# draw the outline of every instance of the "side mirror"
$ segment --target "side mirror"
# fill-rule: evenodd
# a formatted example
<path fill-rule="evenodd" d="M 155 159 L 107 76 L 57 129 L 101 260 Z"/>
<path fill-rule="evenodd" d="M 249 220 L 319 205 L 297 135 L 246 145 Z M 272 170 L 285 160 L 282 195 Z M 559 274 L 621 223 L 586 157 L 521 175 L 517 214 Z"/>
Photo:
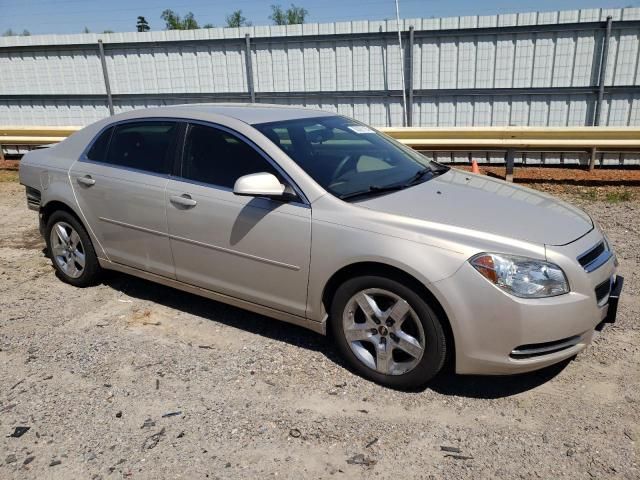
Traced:
<path fill-rule="evenodd" d="M 237 179 L 234 185 L 233 194 L 241 196 L 255 196 L 278 197 L 285 197 L 285 186 L 281 184 L 277 178 L 271 173 L 262 172 L 243 176 Z"/>

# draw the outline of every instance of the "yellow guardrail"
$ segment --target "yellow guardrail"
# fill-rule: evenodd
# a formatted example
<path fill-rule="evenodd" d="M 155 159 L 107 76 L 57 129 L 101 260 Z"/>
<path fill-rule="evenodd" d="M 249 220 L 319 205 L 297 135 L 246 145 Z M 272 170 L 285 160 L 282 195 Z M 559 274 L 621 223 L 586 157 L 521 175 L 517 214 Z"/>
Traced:
<path fill-rule="evenodd" d="M 640 149 L 640 127 L 551 127 L 459 127 L 449 128 L 385 127 L 380 130 L 407 145 L 417 149 L 470 148 L 476 149 L 497 148 L 516 148 L 525 149 L 529 148 L 606 149 Z M 57 143 L 81 128 L 73 126 L 57 127 L 46 127 L 28 126 L 24 127 L 0 126 L 0 145 L 41 145 Z"/>
<path fill-rule="evenodd" d="M 83 127 L 70 126 L 62 127 L 39 127 L 35 126 L 15 127 L 11 126 L 7 127 L 0 126 L 0 145 L 10 146 L 17 145 L 45 145 L 60 142 L 73 133 Z"/>
<path fill-rule="evenodd" d="M 412 127 L 402 128 L 381 128 L 380 130 L 409 146 L 420 149 L 439 148 L 508 148 L 525 149 L 529 148 L 608 149 L 633 149 L 640 148 L 640 128 L 634 127 L 508 127 L 492 127 L 416 128 Z"/>

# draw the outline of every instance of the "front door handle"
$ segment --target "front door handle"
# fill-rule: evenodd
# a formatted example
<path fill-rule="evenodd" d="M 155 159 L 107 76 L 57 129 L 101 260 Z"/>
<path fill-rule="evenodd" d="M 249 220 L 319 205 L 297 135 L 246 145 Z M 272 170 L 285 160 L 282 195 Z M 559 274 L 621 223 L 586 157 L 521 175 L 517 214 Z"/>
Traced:
<path fill-rule="evenodd" d="M 77 182 L 82 185 L 89 187 L 94 185 L 97 182 L 89 175 L 85 175 L 85 176 L 77 178 Z"/>
<path fill-rule="evenodd" d="M 183 208 L 192 208 L 197 205 L 197 201 L 192 199 L 189 194 L 184 194 L 179 196 L 175 195 L 170 197 L 170 200 L 173 204 Z"/>

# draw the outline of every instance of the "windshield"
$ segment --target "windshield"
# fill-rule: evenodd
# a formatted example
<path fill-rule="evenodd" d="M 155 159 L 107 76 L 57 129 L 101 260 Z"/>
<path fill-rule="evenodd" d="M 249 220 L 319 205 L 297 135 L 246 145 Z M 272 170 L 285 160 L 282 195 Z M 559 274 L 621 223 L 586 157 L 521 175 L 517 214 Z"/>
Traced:
<path fill-rule="evenodd" d="M 347 118 L 339 116 L 324 117 L 289 120 L 253 125 L 262 133 L 277 145 L 318 183 L 325 189 L 336 196 L 343 199 L 376 194 L 388 191 L 401 189 L 426 180 L 446 168 L 428 161 L 425 157 L 366 126 Z"/>

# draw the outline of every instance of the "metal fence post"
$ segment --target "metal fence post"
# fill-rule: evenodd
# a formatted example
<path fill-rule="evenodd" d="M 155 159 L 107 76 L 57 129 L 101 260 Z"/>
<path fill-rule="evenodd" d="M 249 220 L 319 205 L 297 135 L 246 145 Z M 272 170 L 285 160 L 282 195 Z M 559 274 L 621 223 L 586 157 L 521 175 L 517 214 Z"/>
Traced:
<path fill-rule="evenodd" d="M 245 36 L 246 49 L 245 60 L 246 65 L 247 85 L 251 100 L 251 103 L 255 103 L 255 90 L 253 81 L 252 64 L 251 49 L 250 38 L 250 34 L 246 33 Z"/>
<path fill-rule="evenodd" d="M 608 16 L 606 20 L 606 29 L 600 59 L 598 82 L 598 96 L 595 108 L 593 124 L 595 126 L 600 126 L 600 120 L 604 95 L 605 83 L 608 58 L 608 48 L 611 35 L 612 21 L 612 17 Z"/>
<path fill-rule="evenodd" d="M 413 94 L 414 96 L 413 87 L 413 56 L 414 34 L 414 26 L 410 26 L 409 29 L 408 56 L 407 54 L 408 68 L 407 88 L 408 92 L 407 113 L 407 126 L 410 127 L 413 125 L 413 120 L 412 116 L 413 110 Z"/>
<path fill-rule="evenodd" d="M 109 110 L 111 116 L 114 116 L 114 111 L 112 95 L 110 85 L 108 73 L 104 51 L 104 47 L 101 38 L 98 42 L 99 53 L 101 62 L 104 80 Z"/>

